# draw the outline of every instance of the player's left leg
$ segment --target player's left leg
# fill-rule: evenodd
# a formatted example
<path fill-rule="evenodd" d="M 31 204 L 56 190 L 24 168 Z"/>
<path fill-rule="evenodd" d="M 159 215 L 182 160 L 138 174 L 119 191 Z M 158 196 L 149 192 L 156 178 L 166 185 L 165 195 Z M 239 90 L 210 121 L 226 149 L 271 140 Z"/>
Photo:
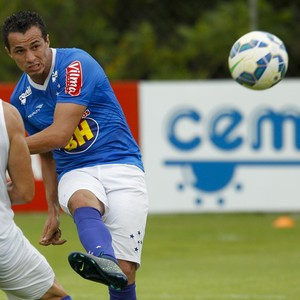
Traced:
<path fill-rule="evenodd" d="M 132 262 L 121 260 L 119 260 L 119 264 L 124 273 L 127 275 L 128 279 L 128 285 L 124 288 L 122 290 L 118 290 L 111 288 L 109 288 L 110 300 L 124 299 L 129 300 L 136 300 L 136 287 L 135 280 L 136 276 L 137 264 Z"/>
<path fill-rule="evenodd" d="M 148 199 L 144 173 L 135 166 L 125 165 L 108 166 L 101 166 L 101 170 L 103 183 L 107 191 L 108 205 L 109 209 L 103 218 L 105 223 L 112 234 L 113 243 L 113 247 L 120 266 L 122 270 L 128 278 L 128 285 L 121 290 L 110 288 L 110 300 L 124 299 L 129 300 L 136 300 L 136 272 L 141 263 L 142 248 L 145 231 L 148 208 Z"/>

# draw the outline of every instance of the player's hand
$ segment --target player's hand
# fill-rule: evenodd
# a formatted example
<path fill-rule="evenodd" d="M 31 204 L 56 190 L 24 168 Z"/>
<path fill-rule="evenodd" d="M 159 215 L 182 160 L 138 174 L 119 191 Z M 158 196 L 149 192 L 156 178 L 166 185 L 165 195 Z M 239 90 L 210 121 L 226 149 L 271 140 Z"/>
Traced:
<path fill-rule="evenodd" d="M 45 224 L 43 232 L 41 238 L 40 236 L 39 244 L 44 246 L 53 245 L 61 245 L 65 243 L 66 241 L 65 239 L 61 239 L 61 231 L 59 227 L 60 223 L 58 218 L 48 216 L 48 218 Z"/>
<path fill-rule="evenodd" d="M 61 230 L 58 228 L 49 238 L 46 236 L 44 236 L 40 239 L 39 244 L 44 246 L 53 245 L 61 245 L 65 243 L 66 241 L 65 239 L 61 239 Z"/>

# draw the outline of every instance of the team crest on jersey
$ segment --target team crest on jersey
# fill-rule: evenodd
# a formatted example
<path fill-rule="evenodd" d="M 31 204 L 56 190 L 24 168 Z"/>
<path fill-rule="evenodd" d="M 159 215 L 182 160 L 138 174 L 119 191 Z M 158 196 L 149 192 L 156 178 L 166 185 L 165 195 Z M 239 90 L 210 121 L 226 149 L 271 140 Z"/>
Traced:
<path fill-rule="evenodd" d="M 72 96 L 76 96 L 80 95 L 82 84 L 82 69 L 80 61 L 73 61 L 66 69 L 66 83 L 65 92 L 70 95 Z"/>
<path fill-rule="evenodd" d="M 52 81 L 53 83 L 56 82 L 58 75 L 58 71 L 56 70 L 57 71 L 53 71 L 52 76 Z"/>

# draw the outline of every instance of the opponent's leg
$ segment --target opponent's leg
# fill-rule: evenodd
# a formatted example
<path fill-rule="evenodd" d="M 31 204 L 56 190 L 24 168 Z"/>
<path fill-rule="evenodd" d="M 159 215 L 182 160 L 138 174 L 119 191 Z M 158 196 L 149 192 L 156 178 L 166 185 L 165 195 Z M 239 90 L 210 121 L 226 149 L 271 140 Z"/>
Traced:
<path fill-rule="evenodd" d="M 54 277 L 54 281 L 52 287 L 39 299 L 42 300 L 72 300 L 72 298 L 68 295 L 67 294 L 60 283 Z"/>
<path fill-rule="evenodd" d="M 8 299 L 13 300 L 31 299 L 52 300 L 71 300 L 71 299 L 59 282 L 55 279 L 55 275 L 51 267 L 44 256 L 35 248 L 23 234 L 23 232 L 15 225 L 14 225 L 6 242 L 7 247 L 2 248 L 1 254 L 2 256 L 0 270 L 1 278 L 6 278 L 6 282 L 1 282 L 1 289 L 7 293 Z"/>

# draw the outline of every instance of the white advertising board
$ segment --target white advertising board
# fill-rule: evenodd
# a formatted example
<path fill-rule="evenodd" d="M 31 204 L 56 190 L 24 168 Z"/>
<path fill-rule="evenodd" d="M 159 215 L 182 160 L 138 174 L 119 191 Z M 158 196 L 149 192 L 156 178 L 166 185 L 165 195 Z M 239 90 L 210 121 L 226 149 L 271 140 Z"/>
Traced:
<path fill-rule="evenodd" d="M 150 212 L 158 213 L 181 212 L 233 212 L 237 211 L 278 212 L 300 211 L 300 80 L 290 80 L 286 79 L 272 88 L 264 91 L 255 91 L 247 89 L 230 80 L 198 81 L 175 81 L 141 82 L 139 86 L 140 112 L 140 138 L 149 192 Z"/>

